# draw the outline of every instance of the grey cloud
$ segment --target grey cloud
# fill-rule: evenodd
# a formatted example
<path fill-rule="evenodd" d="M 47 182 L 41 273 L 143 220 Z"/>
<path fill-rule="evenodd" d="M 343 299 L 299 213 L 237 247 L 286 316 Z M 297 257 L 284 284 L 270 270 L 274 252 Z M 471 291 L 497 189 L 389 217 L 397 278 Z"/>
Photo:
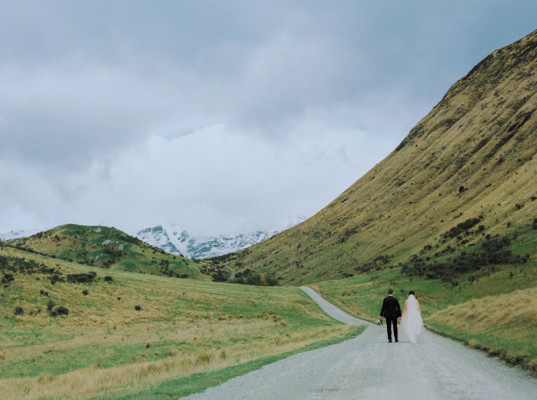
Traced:
<path fill-rule="evenodd" d="M 92 223 L 104 216 L 117 225 L 130 223 L 134 216 L 161 223 L 161 218 L 188 219 L 211 230 L 237 221 L 258 218 L 266 223 L 287 214 L 315 212 L 374 163 L 370 156 L 381 158 L 431 109 L 453 82 L 494 49 L 514 41 L 535 29 L 536 2 L 459 0 L 444 3 L 421 0 L 372 2 L 360 1 L 155 1 L 0 1 L 0 161 L 5 168 L 0 172 L 1 202 L 12 214 L 0 214 L 0 221 L 15 221 L 18 213 L 28 221 L 46 215 Z M 163 154 L 167 146 L 155 146 L 156 139 L 174 142 L 174 154 Z M 216 126 L 224 127 L 220 137 L 202 134 Z M 40 189 L 42 199 L 31 198 L 30 182 Z M 231 179 L 232 172 L 242 173 L 248 169 L 248 180 Z M 253 191 L 274 197 L 273 202 L 252 195 Z M 6 171 L 16 168 L 17 186 Z M 149 195 L 142 183 L 149 181 L 153 191 Z M 257 157 L 249 158 L 249 144 Z M 180 151 L 183 144 L 191 154 Z"/>

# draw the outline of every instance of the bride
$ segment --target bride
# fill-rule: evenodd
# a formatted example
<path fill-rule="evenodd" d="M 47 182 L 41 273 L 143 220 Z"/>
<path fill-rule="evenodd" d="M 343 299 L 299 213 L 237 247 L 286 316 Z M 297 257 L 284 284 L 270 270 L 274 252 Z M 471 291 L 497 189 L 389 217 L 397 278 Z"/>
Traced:
<path fill-rule="evenodd" d="M 423 325 L 419 303 L 415 296 L 414 291 L 410 291 L 408 299 L 405 302 L 404 310 L 401 323 L 404 333 L 410 338 L 410 342 L 416 343 L 416 338 L 421 332 Z"/>

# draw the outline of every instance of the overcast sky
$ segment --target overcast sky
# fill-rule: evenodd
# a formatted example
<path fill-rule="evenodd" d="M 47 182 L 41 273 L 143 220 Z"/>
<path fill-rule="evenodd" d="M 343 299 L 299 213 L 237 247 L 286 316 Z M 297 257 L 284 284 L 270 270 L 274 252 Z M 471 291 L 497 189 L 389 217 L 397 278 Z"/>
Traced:
<path fill-rule="evenodd" d="M 392 151 L 414 125 L 440 100 L 448 88 L 489 53 L 537 30 L 537 1 L 502 0 L 260 1 L 180 1 L 44 1 L 0 1 L 0 233 L 18 229 L 43 229 L 66 223 L 115 226 L 134 235 L 139 229 L 163 223 L 181 224 L 194 234 L 234 233 L 285 226 L 290 219 L 315 214 Z"/>

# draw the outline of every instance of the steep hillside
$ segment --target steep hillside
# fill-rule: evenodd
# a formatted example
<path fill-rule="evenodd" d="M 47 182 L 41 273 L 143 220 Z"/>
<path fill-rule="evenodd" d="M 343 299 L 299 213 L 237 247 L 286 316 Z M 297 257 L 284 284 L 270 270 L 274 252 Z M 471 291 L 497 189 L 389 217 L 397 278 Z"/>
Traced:
<path fill-rule="evenodd" d="M 511 45 L 493 52 L 451 87 L 439 104 L 411 130 L 409 134 L 393 152 L 315 216 L 299 225 L 250 248 L 221 259 L 238 271 L 248 268 L 267 275 L 277 274 L 286 283 L 305 283 L 354 275 L 398 265 L 407 265 L 407 273 L 424 274 L 446 266 L 446 257 L 471 265 L 526 261 L 537 254 L 534 238 L 537 234 L 537 115 L 537 31 Z M 467 260 L 462 249 L 478 254 L 478 260 Z M 509 254 L 504 260 L 498 255 Z M 420 268 L 410 271 L 416 264 Z"/>
<path fill-rule="evenodd" d="M 38 233 L 29 237 L 16 239 L 6 242 L 7 246 L 56 258 L 97 267 L 117 269 L 133 272 L 151 273 L 173 277 L 209 279 L 208 272 L 203 264 L 180 256 L 167 253 L 160 249 L 151 246 L 117 229 L 99 226 L 85 226 L 69 224 L 60 226 L 47 231 Z"/>

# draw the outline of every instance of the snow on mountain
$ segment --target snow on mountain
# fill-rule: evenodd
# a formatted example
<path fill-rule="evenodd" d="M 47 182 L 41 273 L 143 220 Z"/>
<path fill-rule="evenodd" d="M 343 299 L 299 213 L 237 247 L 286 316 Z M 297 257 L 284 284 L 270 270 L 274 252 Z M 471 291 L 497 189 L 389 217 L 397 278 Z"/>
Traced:
<path fill-rule="evenodd" d="M 138 232 L 136 236 L 142 241 L 171 253 L 180 254 L 193 259 L 219 256 L 238 251 L 251 246 L 268 238 L 305 220 L 301 219 L 291 223 L 286 227 L 282 229 L 269 231 L 263 231 L 259 230 L 245 234 L 241 234 L 234 236 L 221 236 L 193 237 L 184 229 L 175 225 L 160 225 L 153 227 L 146 228 Z"/>

